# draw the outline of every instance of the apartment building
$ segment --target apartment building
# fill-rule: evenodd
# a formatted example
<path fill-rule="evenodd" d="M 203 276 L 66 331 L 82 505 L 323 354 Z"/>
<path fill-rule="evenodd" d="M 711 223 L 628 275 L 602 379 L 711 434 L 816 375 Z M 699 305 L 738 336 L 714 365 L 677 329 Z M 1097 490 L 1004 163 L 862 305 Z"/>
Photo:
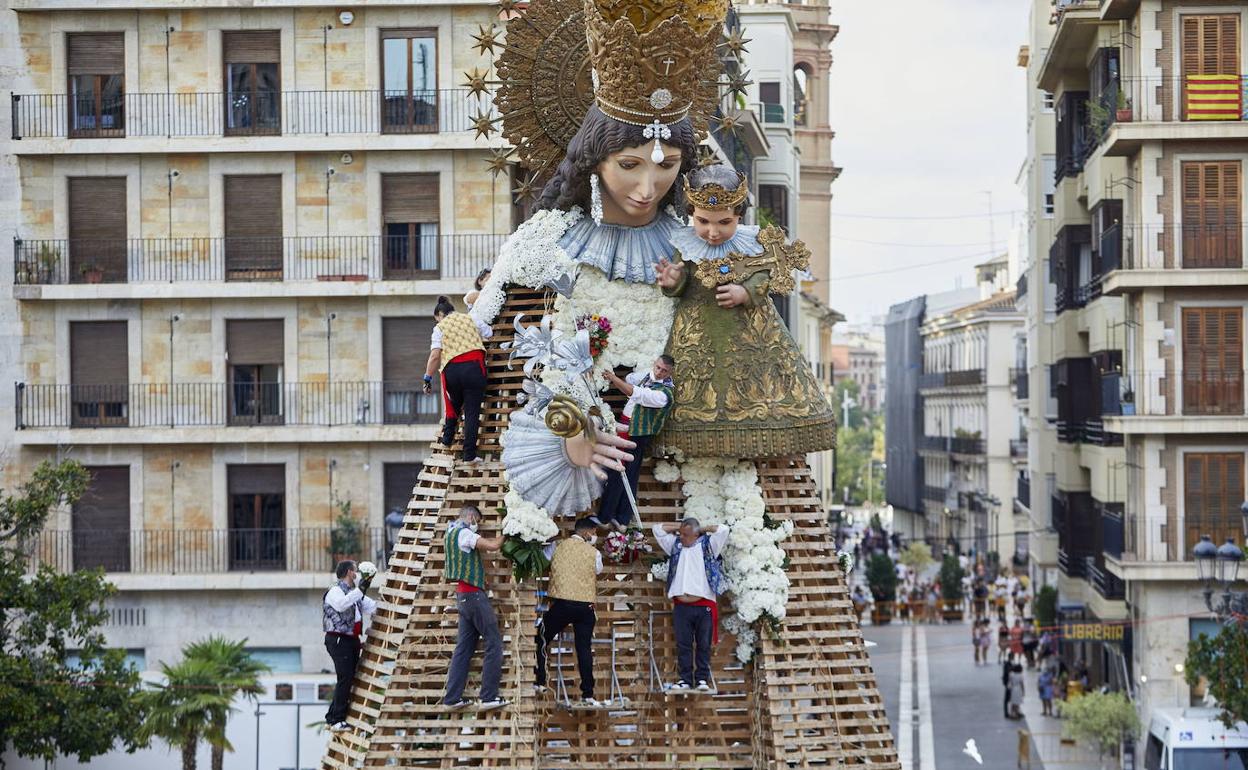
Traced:
<path fill-rule="evenodd" d="M 1244 315 L 1248 300 L 1243 259 L 1245 108 L 1242 88 L 1248 3 L 1175 0 L 1106 0 L 1058 4 L 1049 50 L 1037 69 L 1037 87 L 1054 94 L 1056 185 L 1055 232 L 1047 272 L 1055 306 L 1050 391 L 1056 401 L 1057 454 L 1052 522 L 1058 532 L 1063 591 L 1090 615 L 1134 620 L 1133 637 L 1121 649 L 1124 673 L 1145 715 L 1155 707 L 1187 706 L 1196 697 L 1178 669 L 1189 639 L 1212 626 L 1200 599 L 1192 550 L 1201 537 L 1242 540 L 1239 506 L 1244 497 Z M 1120 650 L 1105 644 L 1101 657 L 1109 667 Z"/>
<path fill-rule="evenodd" d="M 129 649 L 143 669 L 177 657 L 183 644 L 212 632 L 243 639 L 282 672 L 317 672 L 330 665 L 322 646 L 318 607 L 336 557 L 349 556 L 385 561 L 387 512 L 404 509 L 441 414 L 438 399 L 420 392 L 436 295 L 462 296 L 515 224 L 509 176 L 492 177 L 486 163 L 494 143 L 470 132 L 478 115 L 492 116 L 490 97 L 463 88 L 464 72 L 492 66 L 473 46 L 473 34 L 497 18 L 494 7 L 478 2 L 345 9 L 292 3 L 259 8 L 209 2 L 189 8 L 142 0 L 110 4 L 108 10 L 67 9 L 51 0 L 23 0 L 3 24 L 4 86 L 14 94 L 6 114 L 3 223 L 13 247 L 4 249 L 5 317 L 19 333 L 6 338 L 4 357 L 16 382 L 6 397 L 2 433 L 5 483 L 12 485 L 44 459 L 74 458 L 94 473 L 89 491 L 73 509 L 59 512 L 31 549 L 36 561 L 64 569 L 103 567 L 120 589 L 108 643 Z M 347 507 L 360 532 L 350 537 L 337 523 Z"/>

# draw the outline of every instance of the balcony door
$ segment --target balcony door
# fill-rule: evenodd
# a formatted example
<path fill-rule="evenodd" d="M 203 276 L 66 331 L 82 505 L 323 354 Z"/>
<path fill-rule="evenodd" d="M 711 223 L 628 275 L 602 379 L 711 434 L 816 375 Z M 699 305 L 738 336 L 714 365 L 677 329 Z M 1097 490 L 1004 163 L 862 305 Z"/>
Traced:
<path fill-rule="evenodd" d="M 68 276 L 54 276 L 53 280 L 63 279 L 73 283 L 124 283 L 127 279 L 127 209 L 126 205 L 127 181 L 125 177 L 71 177 L 67 179 L 69 216 L 68 229 Z M 55 261 L 58 270 L 65 264 L 57 253 Z"/>
<path fill-rule="evenodd" d="M 1241 162 L 1237 160 L 1225 161 L 1190 161 L 1182 163 L 1182 268 L 1239 268 L 1243 266 L 1242 247 L 1242 183 Z"/>
<path fill-rule="evenodd" d="M 436 35 L 432 30 L 397 30 L 382 30 L 382 56 L 383 90 L 381 96 L 381 110 L 384 133 L 413 133 L 436 132 L 438 128 L 438 109 Z"/>
<path fill-rule="evenodd" d="M 439 177 L 437 173 L 382 174 L 383 251 L 384 255 L 383 280 L 408 280 L 437 278 L 440 272 L 439 255 Z"/>
<path fill-rule="evenodd" d="M 1241 89 L 1239 13 L 1203 15 L 1181 15 L 1181 50 L 1183 120 L 1241 120 L 1243 112 L 1243 99 Z"/>
<path fill-rule="evenodd" d="M 1240 415 L 1244 413 L 1243 309 L 1239 307 L 1209 308 L 1185 308 L 1182 312 L 1183 413 L 1190 415 Z"/>
<path fill-rule="evenodd" d="M 283 373 L 284 353 L 284 321 L 280 319 L 232 320 L 227 321 L 228 419 L 230 425 L 271 425 L 284 423 Z"/>
<path fill-rule="evenodd" d="M 89 466 L 90 479 L 86 491 L 73 507 L 72 516 L 73 544 L 73 570 L 102 568 L 107 572 L 128 572 L 130 568 L 130 519 L 129 466 Z"/>
<path fill-rule="evenodd" d="M 224 132 L 228 135 L 273 135 L 281 133 L 280 112 L 280 32 L 276 30 L 223 31 L 224 91 L 226 124 Z"/>
<path fill-rule="evenodd" d="M 281 174 L 266 175 L 228 175 L 224 177 L 225 278 L 229 281 L 281 281 L 283 276 L 282 241 L 282 185 Z"/>
<path fill-rule="evenodd" d="M 79 138 L 120 137 L 125 135 L 125 113 L 124 106 L 125 88 L 124 33 L 71 33 L 67 35 L 67 70 L 69 136 Z"/>
<path fill-rule="evenodd" d="M 229 465 L 227 469 L 229 496 L 229 570 L 284 570 L 286 561 L 286 538 L 284 508 L 285 465 L 248 465 Z"/>
<path fill-rule="evenodd" d="M 433 324 L 432 319 L 412 317 L 383 318 L 384 419 L 386 423 L 405 424 L 436 421 L 439 417 L 438 398 L 437 394 L 424 394 L 421 389 L 423 373 L 428 356 Z"/>
<path fill-rule="evenodd" d="M 78 428 L 121 427 L 128 425 L 128 345 L 127 322 L 123 321 L 70 322 L 70 389 L 71 426 Z"/>
<path fill-rule="evenodd" d="M 1201 535 L 1209 535 L 1215 544 L 1220 546 L 1228 537 L 1239 543 L 1242 537 L 1241 519 L 1239 508 L 1244 498 L 1244 452 L 1213 452 L 1187 453 L 1183 455 L 1184 477 L 1184 527 L 1185 539 L 1181 553 L 1190 555 L 1192 549 L 1199 541 Z"/>

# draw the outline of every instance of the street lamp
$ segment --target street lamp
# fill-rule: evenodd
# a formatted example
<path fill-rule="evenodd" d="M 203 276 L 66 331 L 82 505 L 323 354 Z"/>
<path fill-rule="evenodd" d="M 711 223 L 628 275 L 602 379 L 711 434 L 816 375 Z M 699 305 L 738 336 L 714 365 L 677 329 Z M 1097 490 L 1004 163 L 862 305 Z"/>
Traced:
<path fill-rule="evenodd" d="M 1225 626 L 1233 622 L 1248 626 L 1248 593 L 1231 591 L 1237 579 L 1240 566 L 1245 554 L 1230 537 L 1220 546 L 1215 546 L 1209 535 L 1202 535 L 1200 541 L 1194 548 L 1192 554 L 1196 563 L 1198 578 L 1203 586 L 1203 595 L 1206 606 Z M 1246 539 L 1248 539 L 1248 500 L 1240 505 Z M 1214 586 L 1217 582 L 1222 592 L 1217 605 L 1213 603 Z"/>

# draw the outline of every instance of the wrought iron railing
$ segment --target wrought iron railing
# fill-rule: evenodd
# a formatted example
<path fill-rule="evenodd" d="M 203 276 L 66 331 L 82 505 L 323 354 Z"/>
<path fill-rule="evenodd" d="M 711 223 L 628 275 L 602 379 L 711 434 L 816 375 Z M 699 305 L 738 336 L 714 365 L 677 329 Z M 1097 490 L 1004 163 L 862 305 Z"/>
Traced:
<path fill-rule="evenodd" d="M 106 385 L 16 384 L 16 429 L 65 428 L 273 426 L 280 425 L 332 426 L 436 423 L 440 417 L 440 406 L 437 394 L 423 394 L 419 382 L 322 382 L 226 383 L 179 382 Z"/>
<path fill-rule="evenodd" d="M 190 237 L 184 238 L 14 240 L 14 283 L 20 285 L 88 283 L 152 283 L 208 281 L 285 281 L 394 280 L 469 278 L 493 264 L 507 234 L 445 234 L 418 236 L 322 236 L 255 238 Z"/>
<path fill-rule="evenodd" d="M 426 91 L 339 90 L 235 93 L 223 92 L 127 93 L 101 107 L 78 105 L 70 94 L 13 94 L 12 99 L 12 138 L 90 138 L 375 134 L 387 133 L 410 134 L 461 132 L 472 129 L 475 115 L 497 116 L 490 94 L 475 95 L 468 89 L 442 89 Z"/>
<path fill-rule="evenodd" d="M 1016 499 L 1025 506 L 1030 508 L 1031 504 L 1030 485 L 1030 478 L 1021 473 L 1017 476 L 1016 487 Z"/>
<path fill-rule="evenodd" d="M 85 569 L 102 569 L 106 572 L 162 575 L 268 571 L 332 573 L 337 560 L 345 558 L 371 560 L 384 570 L 393 545 L 385 528 L 365 528 L 354 541 L 331 528 L 88 530 L 46 530 L 38 533 L 23 544 L 28 558 L 27 568 L 31 573 L 45 565 L 64 573 Z M 348 553 L 337 553 L 335 548 L 350 546 Z"/>
<path fill-rule="evenodd" d="M 1009 441 L 1010 457 L 1017 459 L 1026 459 L 1028 452 L 1028 438 L 1020 438 L 1018 439 L 1012 439 Z"/>
<path fill-rule="evenodd" d="M 1115 269 L 1131 270 L 1154 269 L 1196 270 L 1213 269 L 1244 269 L 1244 245 L 1248 238 L 1248 225 L 1239 221 L 1238 212 L 1231 212 L 1227 221 L 1220 223 L 1174 222 L 1154 224 L 1128 223 L 1114 226 L 1120 229 L 1120 258 L 1117 263 L 1102 261 L 1101 271 L 1106 274 Z"/>
<path fill-rule="evenodd" d="M 1025 400 L 1029 398 L 1029 379 L 1028 370 L 1023 367 L 1015 367 L 1010 369 L 1010 379 L 1016 399 Z"/>

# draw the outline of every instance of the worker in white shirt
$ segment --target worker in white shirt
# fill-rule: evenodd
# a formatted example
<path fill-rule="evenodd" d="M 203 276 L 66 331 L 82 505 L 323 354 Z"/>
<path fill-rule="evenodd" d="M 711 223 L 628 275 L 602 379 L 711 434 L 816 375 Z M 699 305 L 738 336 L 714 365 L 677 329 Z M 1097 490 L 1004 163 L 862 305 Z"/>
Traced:
<path fill-rule="evenodd" d="M 364 595 L 372 583 L 372 574 L 360 578 L 355 561 L 345 560 L 337 565 L 335 572 L 338 582 L 327 591 L 323 598 L 323 629 L 325 633 L 325 646 L 333 662 L 337 679 L 334 696 L 326 714 L 326 723 L 334 732 L 348 728 L 346 717 L 351 687 L 359 657 L 361 638 L 368 621 L 376 610 L 376 602 Z"/>
<path fill-rule="evenodd" d="M 603 371 L 603 378 L 628 398 L 623 409 L 621 423 L 628 427 L 627 435 L 621 431 L 620 436 L 635 442 L 636 448 L 631 452 L 633 459 L 626 464 L 623 474 L 615 472 L 608 474 L 597 513 L 589 519 L 597 525 L 619 530 L 625 529 L 634 518 L 634 511 L 624 484 L 628 485 L 635 500 L 641 466 L 645 460 L 650 443 L 662 429 L 673 404 L 673 382 L 671 378 L 675 367 L 674 358 L 663 353 L 653 363 L 649 371 L 636 370 L 622 379 L 609 370 Z"/>
<path fill-rule="evenodd" d="M 701 527 L 697 519 L 689 517 L 678 523 L 654 525 L 653 532 L 659 545 L 670 557 L 667 580 L 667 596 L 673 600 L 673 625 L 677 643 L 678 680 L 671 690 L 688 690 L 696 682 L 697 691 L 709 691 L 711 646 L 718 641 L 718 614 L 717 597 L 727 589 L 721 561 L 721 554 L 731 532 L 725 525 Z"/>

